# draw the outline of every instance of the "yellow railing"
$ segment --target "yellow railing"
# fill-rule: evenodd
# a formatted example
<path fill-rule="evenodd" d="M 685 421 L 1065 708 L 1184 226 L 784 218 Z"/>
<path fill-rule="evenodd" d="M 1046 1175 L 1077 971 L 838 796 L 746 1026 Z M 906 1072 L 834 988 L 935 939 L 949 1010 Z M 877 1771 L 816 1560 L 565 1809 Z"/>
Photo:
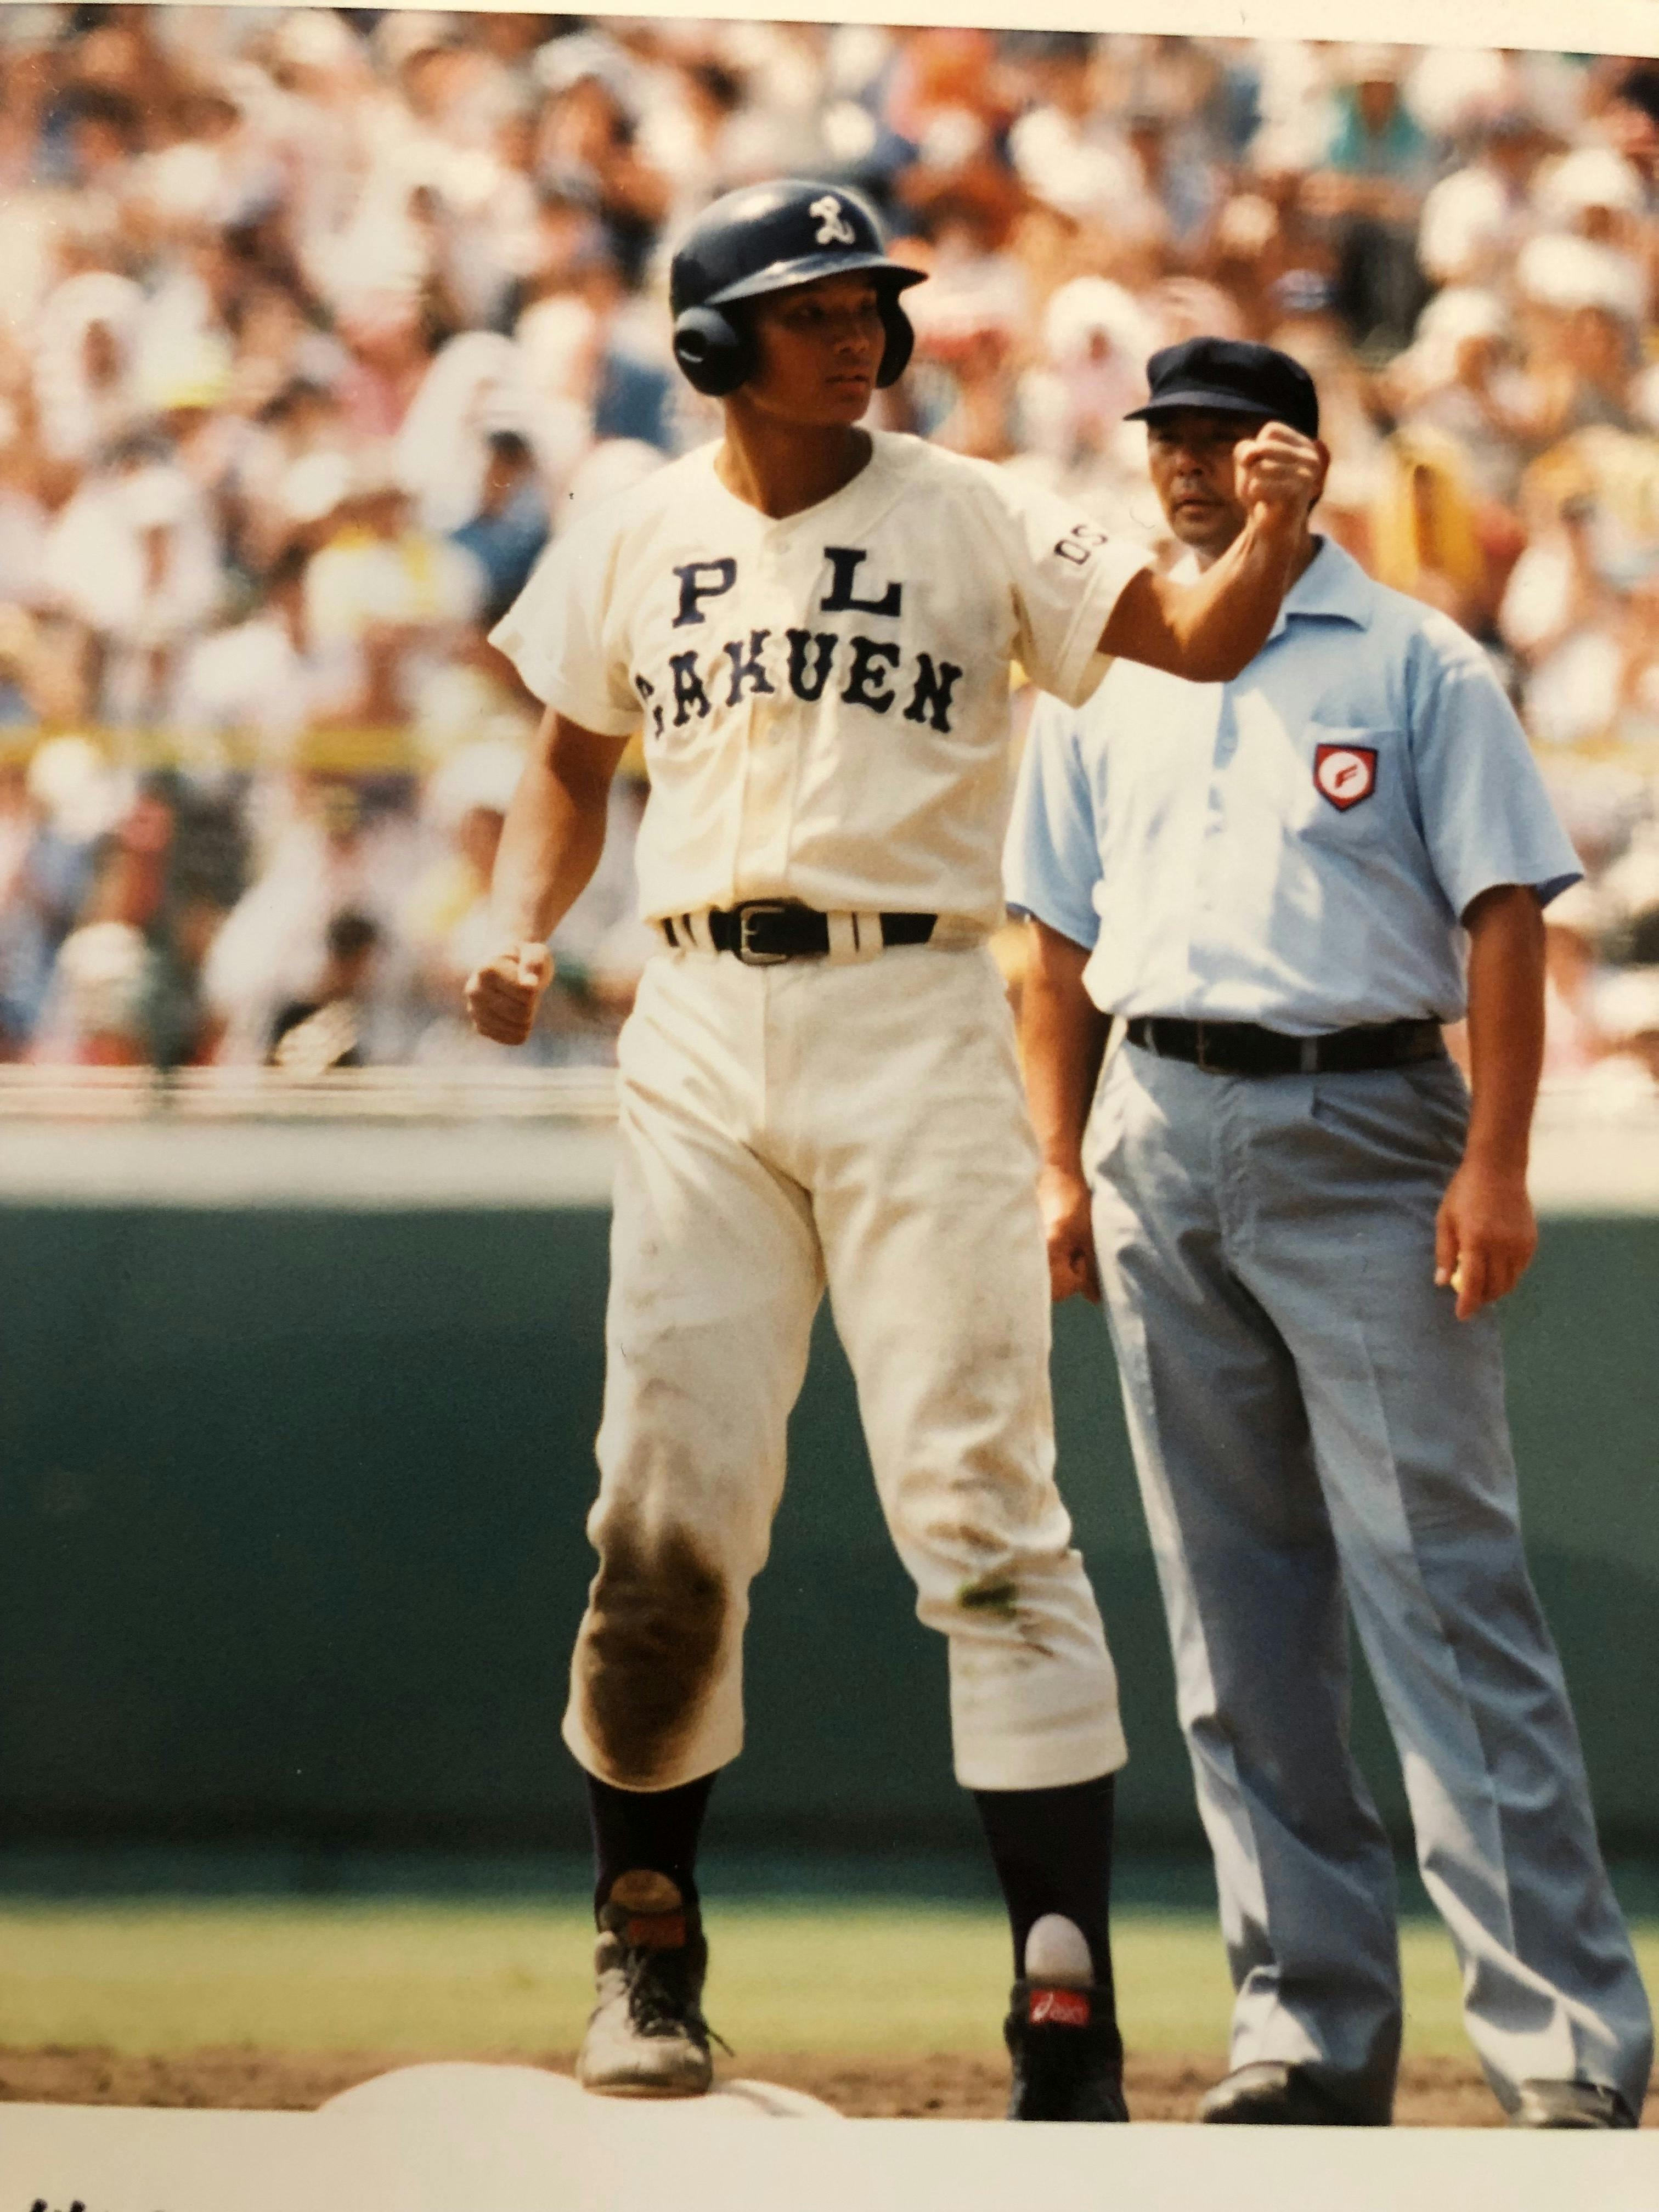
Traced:
<path fill-rule="evenodd" d="M 114 729 L 78 723 L 0 729 L 0 763 L 27 763 L 40 745 L 55 738 L 71 737 L 88 741 L 113 765 L 141 771 L 171 767 L 250 771 L 271 763 L 272 748 L 255 734 L 241 732 L 197 735 L 159 728 Z M 409 725 L 386 725 L 322 730 L 303 734 L 284 755 L 284 764 L 316 773 L 352 775 L 429 772 L 437 763 L 429 750 Z"/>

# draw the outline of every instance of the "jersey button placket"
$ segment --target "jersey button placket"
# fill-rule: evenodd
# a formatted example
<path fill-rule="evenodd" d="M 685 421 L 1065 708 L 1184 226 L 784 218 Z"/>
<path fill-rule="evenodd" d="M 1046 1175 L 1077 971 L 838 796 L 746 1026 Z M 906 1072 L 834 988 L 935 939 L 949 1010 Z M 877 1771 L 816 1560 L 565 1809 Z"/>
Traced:
<path fill-rule="evenodd" d="M 764 878 L 769 885 L 778 879 L 788 860 L 788 841 L 780 781 L 787 772 L 778 740 L 783 730 L 778 711 L 780 685 L 784 680 L 779 647 L 792 616 L 782 611 L 787 604 L 784 570 L 775 527 L 762 536 L 756 567 L 757 591 L 742 613 L 741 649 L 745 651 L 753 631 L 768 633 L 762 656 L 772 692 L 747 688 L 742 702 L 744 781 L 738 878 L 745 887 Z"/>
<path fill-rule="evenodd" d="M 794 856 L 794 807 L 799 766 L 787 742 L 793 728 L 793 702 L 787 691 L 787 629 L 805 624 L 807 611 L 800 574 L 801 532 L 783 524 L 773 532 L 768 549 L 769 658 L 775 693 L 766 701 L 764 738 L 778 781 L 776 866 L 787 877 Z"/>

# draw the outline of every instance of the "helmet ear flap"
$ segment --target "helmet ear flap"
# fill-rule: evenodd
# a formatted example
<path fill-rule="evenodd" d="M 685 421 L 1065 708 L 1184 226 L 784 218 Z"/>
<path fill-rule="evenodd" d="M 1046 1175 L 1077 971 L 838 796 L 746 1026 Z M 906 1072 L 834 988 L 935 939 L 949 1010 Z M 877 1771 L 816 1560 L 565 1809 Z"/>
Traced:
<path fill-rule="evenodd" d="M 752 368 L 751 349 L 744 331 L 719 308 L 695 306 L 683 311 L 675 321 L 672 346 L 677 362 L 694 388 L 708 398 L 720 398 L 737 389 Z"/>
<path fill-rule="evenodd" d="M 882 317 L 886 334 L 886 343 L 876 380 L 878 386 L 884 388 L 896 383 L 909 362 L 915 341 L 912 323 L 900 305 L 896 294 L 889 293 L 882 303 Z"/>

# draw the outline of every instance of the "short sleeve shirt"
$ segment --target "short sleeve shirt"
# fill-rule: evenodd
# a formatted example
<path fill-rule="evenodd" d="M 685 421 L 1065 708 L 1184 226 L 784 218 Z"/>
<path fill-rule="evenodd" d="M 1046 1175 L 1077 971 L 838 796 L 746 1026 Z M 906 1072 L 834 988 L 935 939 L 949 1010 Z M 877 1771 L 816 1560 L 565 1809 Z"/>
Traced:
<path fill-rule="evenodd" d="M 492 636 L 535 694 L 572 722 L 618 738 L 641 726 L 652 787 L 638 845 L 643 912 L 651 918 L 757 898 L 790 897 L 822 908 L 936 912 L 994 927 L 1004 913 L 999 862 L 1010 796 L 1009 696 L 1012 663 L 1064 701 L 1081 702 L 1107 667 L 1098 641 L 1125 583 L 1147 564 L 1141 549 L 1111 540 L 1064 501 L 996 467 L 948 454 L 908 436 L 876 432 L 868 464 L 842 490 L 811 509 L 775 520 L 733 496 L 718 479 L 713 446 L 686 456 L 578 524 L 553 546 Z"/>
<path fill-rule="evenodd" d="M 1009 902 L 1091 951 L 1085 987 L 1104 1012 L 1254 1022 L 1296 1036 L 1405 1018 L 1460 1018 L 1466 1009 L 1464 912 L 1480 893 L 1502 883 L 1529 885 L 1546 902 L 1582 874 L 1510 704 L 1477 644 L 1441 613 L 1373 582 L 1347 554 L 1327 540 L 1288 596 L 1267 645 L 1233 684 L 1194 685 L 1119 660 L 1081 712 L 1043 701 L 1034 716 L 1006 846 Z"/>

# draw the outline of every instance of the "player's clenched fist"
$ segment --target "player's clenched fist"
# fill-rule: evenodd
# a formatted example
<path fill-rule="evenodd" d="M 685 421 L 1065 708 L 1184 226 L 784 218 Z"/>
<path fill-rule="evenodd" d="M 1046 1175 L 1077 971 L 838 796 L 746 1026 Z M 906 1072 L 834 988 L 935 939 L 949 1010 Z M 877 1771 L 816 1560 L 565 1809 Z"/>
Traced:
<path fill-rule="evenodd" d="M 523 942 L 507 945 L 473 972 L 465 987 L 465 1001 L 470 1018 L 477 1032 L 489 1040 L 508 1045 L 521 1044 L 529 1037 L 541 1000 L 553 978 L 553 960 L 545 943 Z"/>
<path fill-rule="evenodd" d="M 1260 522 L 1297 525 L 1322 489 L 1329 456 L 1322 443 L 1278 421 L 1268 421 L 1254 436 L 1240 441 L 1234 449 L 1237 493 L 1249 514 Z"/>

